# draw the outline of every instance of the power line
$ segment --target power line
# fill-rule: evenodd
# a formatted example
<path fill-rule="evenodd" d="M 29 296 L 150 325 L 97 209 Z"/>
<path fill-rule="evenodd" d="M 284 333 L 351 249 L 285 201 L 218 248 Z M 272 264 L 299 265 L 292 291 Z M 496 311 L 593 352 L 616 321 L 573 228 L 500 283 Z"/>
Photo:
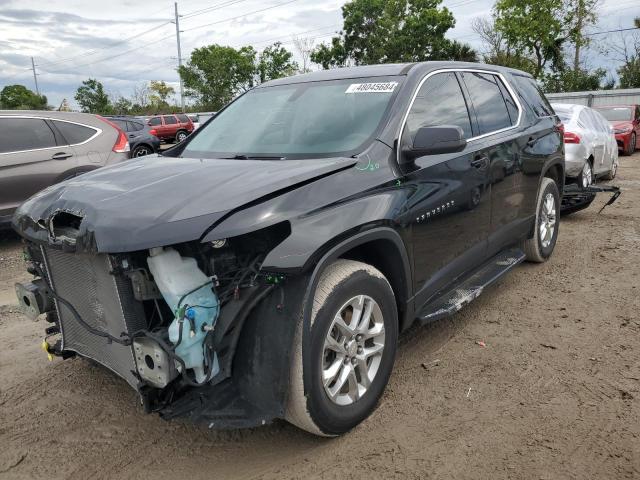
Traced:
<path fill-rule="evenodd" d="M 184 14 L 181 18 L 185 19 L 197 16 L 229 6 L 230 6 L 247 1 L 248 0 L 228 0 L 218 4 L 198 10 Z"/>
<path fill-rule="evenodd" d="M 253 11 L 237 16 L 206 24 L 201 25 L 187 29 L 182 31 L 185 32 L 194 30 L 206 27 L 223 23 L 237 19 L 243 18 L 250 15 L 263 12 L 269 10 L 286 5 L 293 3 L 300 0 L 289 0 L 289 1 L 270 6 L 265 8 Z"/>
<path fill-rule="evenodd" d="M 80 58 L 87 57 L 95 54 L 99 52 L 111 49 L 126 43 L 132 40 L 140 37 L 158 29 L 166 25 L 171 23 L 171 21 L 166 21 L 147 30 L 126 38 L 117 42 L 106 47 L 94 49 L 80 54 L 65 58 L 43 63 L 45 64 L 39 64 L 39 66 L 49 66 L 56 65 Z"/>
<path fill-rule="evenodd" d="M 594 32 L 585 34 L 585 36 L 599 35 L 604 34 L 622 32 L 635 30 L 639 30 L 640 28 L 638 27 L 629 27 L 631 28 L 615 29 L 616 30 L 602 31 Z"/>

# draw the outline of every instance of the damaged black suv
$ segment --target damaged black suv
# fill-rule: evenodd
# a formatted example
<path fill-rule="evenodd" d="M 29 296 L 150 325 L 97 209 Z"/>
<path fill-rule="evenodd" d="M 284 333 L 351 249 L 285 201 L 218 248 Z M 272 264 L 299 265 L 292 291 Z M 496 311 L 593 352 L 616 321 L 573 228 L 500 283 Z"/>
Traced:
<path fill-rule="evenodd" d="M 339 435 L 354 427 L 373 411 L 385 388 L 393 366 L 398 335 L 415 322 L 432 321 L 454 313 L 481 293 L 484 288 L 525 259 L 541 263 L 551 256 L 557 239 L 560 198 L 564 176 L 564 153 L 560 123 L 529 74 L 499 67 L 466 63 L 432 62 L 337 69 L 271 81 L 242 95 L 181 144 L 162 155 L 147 157 L 88 173 L 42 191 L 19 207 L 12 224 L 25 240 L 29 270 L 36 277 L 32 283 L 15 287 L 25 311 L 34 318 L 44 313 L 49 324 L 44 347 L 51 356 L 86 356 L 109 368 L 137 390 L 145 408 L 167 419 L 181 417 L 216 428 L 251 427 L 282 418 L 318 435 Z"/>

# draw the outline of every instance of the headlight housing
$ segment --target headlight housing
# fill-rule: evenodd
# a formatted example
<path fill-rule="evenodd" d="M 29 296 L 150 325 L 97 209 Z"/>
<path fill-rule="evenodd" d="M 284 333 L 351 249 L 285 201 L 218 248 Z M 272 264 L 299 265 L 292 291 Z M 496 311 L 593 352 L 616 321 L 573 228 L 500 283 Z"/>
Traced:
<path fill-rule="evenodd" d="M 616 128 L 614 129 L 614 133 L 617 134 L 627 133 L 631 131 L 632 129 L 632 127 L 628 126 L 626 127 Z"/>

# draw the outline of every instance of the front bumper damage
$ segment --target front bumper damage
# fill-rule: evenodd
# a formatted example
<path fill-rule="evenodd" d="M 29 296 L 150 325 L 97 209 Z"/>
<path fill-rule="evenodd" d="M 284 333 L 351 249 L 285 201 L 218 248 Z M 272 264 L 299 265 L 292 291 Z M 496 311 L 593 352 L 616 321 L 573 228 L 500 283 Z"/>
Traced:
<path fill-rule="evenodd" d="M 15 287 L 23 308 L 33 319 L 45 313 L 48 323 L 44 347 L 49 355 L 67 358 L 76 355 L 92 359 L 117 374 L 136 390 L 146 411 L 156 412 L 165 419 L 182 418 L 214 428 L 242 428 L 262 425 L 284 416 L 291 348 L 305 288 L 304 278 L 260 273 L 248 283 L 240 283 L 223 305 L 215 324 L 204 340 L 204 349 L 216 353 L 216 368 L 205 382 L 197 382 L 192 370 L 184 369 L 169 356 L 172 345 L 165 331 L 172 314 L 168 307 L 156 308 L 164 301 L 147 272 L 140 276 L 141 252 L 126 254 L 99 254 L 67 252 L 55 247 L 28 241 L 26 249 L 30 271 L 38 277 L 34 282 Z M 157 373 L 165 376 L 157 384 L 149 380 Z M 154 367 L 148 376 L 143 371 L 150 368 L 150 362 Z"/>

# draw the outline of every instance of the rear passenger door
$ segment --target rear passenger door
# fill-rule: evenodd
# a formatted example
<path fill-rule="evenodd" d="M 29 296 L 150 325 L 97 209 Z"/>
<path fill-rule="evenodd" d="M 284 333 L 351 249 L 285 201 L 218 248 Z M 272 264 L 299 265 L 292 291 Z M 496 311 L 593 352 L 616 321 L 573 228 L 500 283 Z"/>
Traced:
<path fill-rule="evenodd" d="M 8 116 L 0 118 L 0 217 L 6 217 L 11 215 L 17 206 L 32 195 L 54 182 L 52 171 L 57 162 L 63 162 L 72 156 L 67 150 L 58 147 L 60 141 L 50 123 L 43 119 L 37 118 Z"/>
<path fill-rule="evenodd" d="M 404 180 L 414 192 L 409 201 L 408 207 L 412 220 L 412 228 L 414 272 L 414 285 L 416 289 L 416 308 L 420 309 L 436 293 L 462 274 L 482 263 L 486 256 L 486 244 L 490 226 L 491 214 L 489 172 L 489 162 L 479 143 L 470 141 L 462 152 L 418 157 L 409 167 Z M 443 72 L 430 75 L 421 86 L 408 114 L 401 139 L 401 145 L 412 145 L 414 135 L 420 127 L 444 125 L 455 125 L 463 130 L 465 138 L 470 140 L 477 134 L 457 74 L 453 72 Z"/>
<path fill-rule="evenodd" d="M 521 108 L 515 96 L 509 89 L 502 76 L 487 72 L 461 72 L 461 76 L 472 106 L 472 110 L 478 125 L 479 135 L 476 141 L 481 153 L 489 159 L 489 181 L 491 185 L 491 209 L 490 234 L 488 238 L 488 254 L 493 255 L 516 242 L 527 233 L 530 227 L 524 195 L 525 185 L 519 146 L 520 134 L 518 125 L 521 114 Z"/>

